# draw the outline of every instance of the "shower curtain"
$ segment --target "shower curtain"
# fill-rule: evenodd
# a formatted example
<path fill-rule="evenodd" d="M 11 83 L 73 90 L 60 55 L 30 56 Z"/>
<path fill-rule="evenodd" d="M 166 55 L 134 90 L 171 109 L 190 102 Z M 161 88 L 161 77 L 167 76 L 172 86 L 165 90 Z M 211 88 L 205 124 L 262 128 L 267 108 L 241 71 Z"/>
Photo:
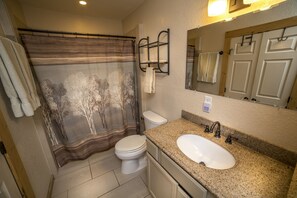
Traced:
<path fill-rule="evenodd" d="M 30 61 L 33 66 L 39 83 L 43 98 L 42 108 L 48 136 L 58 165 L 61 166 L 72 160 L 84 159 L 94 153 L 106 150 L 114 146 L 117 141 L 128 135 L 139 133 L 139 127 L 135 78 L 136 78 L 134 41 L 116 38 L 97 38 L 69 37 L 58 35 L 34 35 L 22 34 L 21 37 L 27 51 Z"/>

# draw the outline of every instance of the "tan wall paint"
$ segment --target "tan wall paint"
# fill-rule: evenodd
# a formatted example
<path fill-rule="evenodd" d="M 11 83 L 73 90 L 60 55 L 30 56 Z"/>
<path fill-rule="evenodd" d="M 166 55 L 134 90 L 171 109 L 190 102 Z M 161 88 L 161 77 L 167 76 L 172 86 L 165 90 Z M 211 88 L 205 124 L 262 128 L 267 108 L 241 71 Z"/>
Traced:
<path fill-rule="evenodd" d="M 195 28 L 216 21 L 216 18 L 211 18 L 207 16 L 207 0 L 190 0 L 186 1 L 180 0 L 164 0 L 160 1 L 156 0 L 147 0 L 145 3 L 123 21 L 123 31 L 127 32 L 132 29 L 138 24 L 143 24 L 143 36 L 150 36 L 151 41 L 155 40 L 159 31 L 168 28 L 171 30 L 170 49 L 171 65 L 171 72 L 170 76 L 160 77 L 156 76 L 156 93 L 151 95 L 141 93 L 146 96 L 143 99 L 143 111 L 150 109 L 171 120 L 179 118 L 181 114 L 182 109 L 209 119 L 214 121 L 218 120 L 223 124 L 234 128 L 246 133 L 287 149 L 297 152 L 297 112 L 283 109 L 279 109 L 263 105 L 257 105 L 243 101 L 226 98 L 212 95 L 213 99 L 213 107 L 211 113 L 204 113 L 201 109 L 205 94 L 184 89 L 185 77 L 187 30 Z M 254 23 L 259 24 L 290 17 L 297 15 L 297 0 L 288 0 L 288 1 L 269 11 L 269 18 L 264 14 L 260 17 L 255 18 Z"/>
<path fill-rule="evenodd" d="M 4 0 L 4 1 L 8 8 L 10 12 L 13 22 L 16 27 L 26 27 L 26 23 L 24 14 L 21 6 L 17 0 Z"/>
<path fill-rule="evenodd" d="M 4 36 L 4 32 L 3 31 L 1 25 L 0 26 L 0 36 Z"/>
<path fill-rule="evenodd" d="M 77 15 L 49 10 L 42 9 L 26 5 L 22 5 L 23 8 L 28 28 L 49 30 L 62 31 L 76 32 L 89 33 L 109 34 L 122 35 L 122 24 L 120 20 L 115 20 L 100 18 Z"/>

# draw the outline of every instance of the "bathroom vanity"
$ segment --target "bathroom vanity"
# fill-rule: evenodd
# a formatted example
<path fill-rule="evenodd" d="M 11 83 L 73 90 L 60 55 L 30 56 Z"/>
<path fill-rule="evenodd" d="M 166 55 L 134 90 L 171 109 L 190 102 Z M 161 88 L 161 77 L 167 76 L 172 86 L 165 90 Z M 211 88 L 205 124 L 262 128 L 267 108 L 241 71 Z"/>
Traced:
<path fill-rule="evenodd" d="M 186 198 L 194 197 L 208 198 L 213 197 L 211 193 L 198 182 L 194 179 L 167 155 L 153 143 L 149 140 L 147 140 L 148 162 L 148 184 L 150 192 L 154 197 L 171 198 Z"/>
<path fill-rule="evenodd" d="M 236 142 L 229 144 L 225 144 L 225 137 L 218 139 L 213 137 L 213 134 L 204 133 L 203 127 L 184 119 L 178 119 L 153 129 L 148 130 L 144 133 L 147 137 L 148 175 L 148 184 L 149 190 L 153 197 L 172 198 L 176 198 L 193 197 L 197 198 L 226 197 L 286 197 L 297 196 L 287 192 L 296 192 L 292 184 L 295 182 L 296 176 L 295 166 L 292 166 L 266 156 Z M 234 156 L 236 163 L 232 168 L 223 170 L 212 169 L 199 164 L 191 160 L 179 150 L 176 141 L 182 134 L 192 134 L 199 135 L 212 141 L 224 148 Z"/>

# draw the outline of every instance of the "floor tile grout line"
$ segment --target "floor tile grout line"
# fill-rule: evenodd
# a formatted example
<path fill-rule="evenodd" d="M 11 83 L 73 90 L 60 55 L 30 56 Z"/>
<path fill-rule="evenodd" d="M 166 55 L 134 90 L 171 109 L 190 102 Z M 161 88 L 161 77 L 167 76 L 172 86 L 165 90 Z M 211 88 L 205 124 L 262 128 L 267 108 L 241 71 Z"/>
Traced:
<path fill-rule="evenodd" d="M 91 166 L 89 164 L 89 169 L 91 176 L 92 179 L 94 179 Z"/>
<path fill-rule="evenodd" d="M 145 186 L 147 187 L 146 183 L 147 183 L 147 181 L 145 182 L 143 178 L 142 178 L 140 174 L 140 177 Z M 147 169 L 143 172 L 145 172 L 146 175 L 147 173 Z M 147 175 L 146 176 L 147 178 Z"/>
<path fill-rule="evenodd" d="M 72 187 L 66 190 L 69 192 L 69 191 L 80 186 L 95 179 L 95 178 L 93 179 L 92 178 L 90 179 L 89 180 L 82 183 L 76 186 Z M 102 176 L 108 173 L 109 173 L 113 171 L 109 171 L 101 175 Z M 96 180 L 97 178 L 96 176 Z M 117 187 L 116 186 L 116 188 L 117 188 Z M 114 187 L 114 189 L 115 189 L 115 188 Z M 65 192 L 65 191 L 64 190 L 64 192 Z"/>
<path fill-rule="evenodd" d="M 90 163 L 90 164 L 94 164 L 100 161 L 102 161 L 109 158 L 113 157 L 117 157 L 116 156 L 115 154 L 110 154 L 112 155 L 109 155 L 103 158 L 104 159 L 100 159 L 96 161 L 91 162 L 89 159 L 88 159 Z"/>
<path fill-rule="evenodd" d="M 115 168 L 113 171 L 113 172 L 117 181 L 119 185 L 120 187 L 121 185 L 119 181 L 115 172 Z"/>
<path fill-rule="evenodd" d="M 118 181 L 116 182 L 118 182 L 118 186 L 114 188 L 99 196 L 96 198 L 99 198 L 110 192 L 112 192 L 112 191 L 117 189 L 117 188 L 121 187 L 121 186 Z M 115 175 L 115 172 L 114 175 L 116 179 L 117 180 L 117 179 Z M 114 172 L 112 171 L 114 170 L 110 171 L 108 172 Z"/>
<path fill-rule="evenodd" d="M 59 170 L 58 168 L 58 173 L 55 179 L 59 179 L 59 177 L 62 177 L 70 174 L 81 169 L 87 167 L 85 166 L 89 166 L 87 165 L 89 164 L 85 165 L 76 169 L 73 170 L 67 173 L 65 173 L 61 175 L 59 175 Z"/>
<path fill-rule="evenodd" d="M 90 162 L 90 165 L 93 165 L 103 161 L 107 160 L 111 158 L 117 158 L 114 156 L 110 156 L 99 160 L 95 162 Z"/>
<path fill-rule="evenodd" d="M 119 168 L 118 166 L 117 168 L 110 170 L 106 171 L 108 172 L 101 173 L 101 174 L 94 177 L 93 179 L 94 179 L 103 175 L 110 172 Z"/>
<path fill-rule="evenodd" d="M 94 176 L 93 180 L 94 179 L 103 175 L 107 173 L 117 169 L 121 167 L 120 165 L 119 167 L 117 167 L 111 170 L 106 170 L 108 171 L 95 176 Z M 94 165 L 93 163 L 90 167 L 93 165 Z"/>
<path fill-rule="evenodd" d="M 80 186 L 92 180 L 93 180 L 92 177 L 91 178 L 85 181 L 84 182 L 77 185 L 73 186 L 69 188 L 67 188 L 67 192 L 69 192 L 69 190 L 73 190 L 72 189 Z M 65 191 L 64 190 L 64 192 L 65 192 Z"/>
<path fill-rule="evenodd" d="M 106 194 L 107 194 L 117 189 L 118 188 L 122 187 L 124 184 L 129 183 L 127 182 L 122 185 L 120 185 L 113 189 L 103 194 L 96 198 L 99 198 L 105 195 Z M 136 177 L 132 179 L 128 182 L 133 181 L 131 180 L 138 178 Z M 144 198 L 149 195 L 151 194 L 149 194 L 144 197 Z"/>
<path fill-rule="evenodd" d="M 142 172 L 139 170 L 140 171 L 138 175 L 129 179 L 129 180 L 119 185 L 123 185 L 138 177 L 140 177 L 141 181 L 142 180 L 141 176 L 140 176 Z M 115 170 L 116 170 L 116 169 L 115 168 Z M 132 172 L 132 174 L 133 174 L 133 173 Z M 115 175 L 116 175 L 116 174 L 115 173 Z M 145 186 L 146 186 L 146 185 L 145 184 Z"/>
<path fill-rule="evenodd" d="M 150 195 L 149 189 L 148 188 L 140 175 L 139 174 L 140 179 L 147 190 L 148 192 L 148 194 L 144 196 L 144 198 Z"/>

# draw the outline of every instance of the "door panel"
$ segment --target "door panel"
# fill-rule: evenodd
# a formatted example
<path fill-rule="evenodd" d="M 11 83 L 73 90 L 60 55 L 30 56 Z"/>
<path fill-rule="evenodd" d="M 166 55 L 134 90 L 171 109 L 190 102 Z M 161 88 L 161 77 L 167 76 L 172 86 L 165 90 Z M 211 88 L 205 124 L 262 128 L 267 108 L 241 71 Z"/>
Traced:
<path fill-rule="evenodd" d="M 262 70 L 260 76 L 259 80 L 260 82 L 258 87 L 257 88 L 256 95 L 265 98 L 265 97 L 269 99 L 281 99 L 282 92 L 284 91 L 284 85 L 286 81 L 288 74 L 289 69 L 291 65 L 291 60 L 276 60 L 272 61 L 265 61 L 261 69 Z"/>
<path fill-rule="evenodd" d="M 287 39 L 283 41 L 279 41 L 278 38 L 282 35 L 283 31 L 282 29 L 263 33 L 262 44 L 261 42 L 260 50 L 257 67 L 255 75 L 255 82 L 252 91 L 252 98 L 256 98 L 257 102 L 264 104 L 267 104 L 280 107 L 286 107 L 288 98 L 289 98 L 294 82 L 297 71 L 297 60 L 296 45 L 297 37 L 296 33 L 297 31 L 297 27 L 290 27 L 292 28 L 287 28 L 285 36 Z M 294 32 L 291 36 L 290 33 Z"/>
<path fill-rule="evenodd" d="M 228 60 L 228 67 L 226 83 L 226 89 L 225 96 L 238 99 L 242 99 L 246 97 L 250 97 L 253 84 L 253 81 L 255 73 L 258 55 L 259 48 L 261 41 L 262 34 L 255 34 L 250 44 L 250 40 L 245 38 L 242 46 L 242 37 L 231 38 L 231 43 L 230 45 L 232 50 Z"/>
<path fill-rule="evenodd" d="M 287 40 L 279 42 L 277 38 L 269 39 L 268 42 L 267 53 L 287 52 L 291 52 L 295 50 L 296 48 L 296 37 L 289 37 Z"/>
<path fill-rule="evenodd" d="M 178 185 L 176 181 L 155 161 L 150 155 L 151 154 L 147 154 L 148 158 L 148 187 L 151 194 L 154 198 L 176 198 L 177 189 Z"/>
<path fill-rule="evenodd" d="M 231 73 L 230 91 L 239 93 L 246 94 L 247 92 L 248 82 L 250 74 L 252 61 L 234 61 L 233 64 Z"/>

